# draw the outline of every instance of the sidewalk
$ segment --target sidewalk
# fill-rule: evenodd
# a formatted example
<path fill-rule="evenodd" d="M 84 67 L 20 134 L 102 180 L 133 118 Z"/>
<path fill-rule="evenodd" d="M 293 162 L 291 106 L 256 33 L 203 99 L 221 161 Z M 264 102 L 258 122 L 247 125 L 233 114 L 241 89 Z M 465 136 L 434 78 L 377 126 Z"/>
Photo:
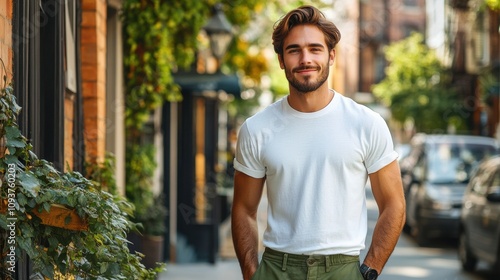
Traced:
<path fill-rule="evenodd" d="M 231 233 L 230 218 L 221 224 L 220 229 L 220 237 L 221 243 L 219 257 L 215 265 L 207 263 L 195 263 L 185 264 L 167 263 L 166 271 L 160 274 L 158 280 L 193 280 L 202 279 L 211 280 L 228 279 L 235 280 L 242 279 L 241 271 L 234 250 Z M 263 252 L 262 238 L 267 222 L 267 199 L 266 190 L 264 189 L 257 216 L 259 235 L 259 253 Z"/>

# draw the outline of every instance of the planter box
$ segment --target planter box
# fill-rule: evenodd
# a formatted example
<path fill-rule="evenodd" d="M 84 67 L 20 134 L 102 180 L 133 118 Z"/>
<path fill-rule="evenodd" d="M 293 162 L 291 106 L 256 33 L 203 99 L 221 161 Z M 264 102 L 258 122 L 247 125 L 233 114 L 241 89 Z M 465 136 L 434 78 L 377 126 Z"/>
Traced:
<path fill-rule="evenodd" d="M 51 205 L 50 212 L 43 211 L 39 212 L 37 207 L 30 213 L 40 218 L 42 224 L 70 230 L 79 231 L 84 231 L 88 230 L 88 222 L 80 217 L 76 212 L 76 210 L 68 208 L 63 205 L 55 204 Z M 0 213 L 4 214 L 7 210 L 7 200 L 2 200 L 0 207 Z M 69 222 L 66 224 L 67 217 L 69 217 Z"/>
<path fill-rule="evenodd" d="M 56 204 L 52 204 L 50 209 L 50 213 L 45 211 L 39 212 L 37 208 L 34 209 L 33 214 L 40 218 L 43 221 L 40 223 L 47 225 L 65 229 L 73 230 L 78 231 L 84 231 L 88 230 L 88 223 L 77 214 L 75 209 L 66 208 L 65 206 Z M 68 216 L 70 220 L 67 224 L 66 221 Z"/>

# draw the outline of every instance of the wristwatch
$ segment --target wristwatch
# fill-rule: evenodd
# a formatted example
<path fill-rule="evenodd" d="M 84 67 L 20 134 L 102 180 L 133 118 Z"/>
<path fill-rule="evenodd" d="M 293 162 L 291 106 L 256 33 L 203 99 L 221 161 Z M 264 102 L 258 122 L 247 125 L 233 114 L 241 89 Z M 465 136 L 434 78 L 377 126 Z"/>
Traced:
<path fill-rule="evenodd" d="M 378 272 L 374 269 L 364 264 L 363 263 L 360 267 L 360 271 L 362 275 L 365 280 L 376 280 L 378 277 Z"/>

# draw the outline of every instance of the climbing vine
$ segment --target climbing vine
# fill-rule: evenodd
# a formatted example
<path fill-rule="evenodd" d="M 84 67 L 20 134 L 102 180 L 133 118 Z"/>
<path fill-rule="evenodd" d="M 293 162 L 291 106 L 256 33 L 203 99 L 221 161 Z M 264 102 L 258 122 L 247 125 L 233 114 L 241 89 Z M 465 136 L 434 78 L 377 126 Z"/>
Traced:
<path fill-rule="evenodd" d="M 242 75 L 248 75 L 257 82 L 262 72 L 267 71 L 266 60 L 261 52 L 249 53 L 250 45 L 256 42 L 250 42 L 240 36 L 247 28 L 256 13 L 260 12 L 269 1 L 261 0 L 227 0 L 223 1 L 211 0 L 193 0 L 177 1 L 155 0 L 125 0 L 123 4 L 122 15 L 124 26 L 125 43 L 124 48 L 124 60 L 126 87 L 126 127 L 140 130 L 149 117 L 152 111 L 162 105 L 166 101 L 174 102 L 182 99 L 179 87 L 175 84 L 172 74 L 181 69 L 186 69 L 194 62 L 200 43 L 199 37 L 203 26 L 211 15 L 212 7 L 218 2 L 222 3 L 223 10 L 229 20 L 234 27 L 235 37 L 228 53 L 228 66 L 231 71 L 242 70 Z"/>
<path fill-rule="evenodd" d="M 179 67 L 187 67 L 193 60 L 196 48 L 196 37 L 209 9 L 204 1 L 172 1 L 150 0 L 125 0 L 123 4 L 122 16 L 124 25 L 125 44 L 124 49 L 124 56 L 126 88 L 126 127 L 139 128 L 147 121 L 152 110 L 156 109 L 166 101 L 179 101 L 181 97 L 179 89 L 174 83 L 171 73 Z"/>

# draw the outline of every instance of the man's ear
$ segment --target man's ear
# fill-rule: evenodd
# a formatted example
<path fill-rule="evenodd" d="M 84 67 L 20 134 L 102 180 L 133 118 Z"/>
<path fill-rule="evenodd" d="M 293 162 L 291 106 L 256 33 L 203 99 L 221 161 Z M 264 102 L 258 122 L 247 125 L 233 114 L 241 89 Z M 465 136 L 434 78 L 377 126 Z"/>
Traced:
<path fill-rule="evenodd" d="M 282 69 L 286 68 L 284 67 L 283 58 L 282 54 L 278 54 L 278 58 L 281 70 Z"/>
<path fill-rule="evenodd" d="M 330 52 L 329 57 L 330 55 L 329 64 L 330 66 L 334 64 L 336 53 L 335 49 L 332 49 Z"/>

